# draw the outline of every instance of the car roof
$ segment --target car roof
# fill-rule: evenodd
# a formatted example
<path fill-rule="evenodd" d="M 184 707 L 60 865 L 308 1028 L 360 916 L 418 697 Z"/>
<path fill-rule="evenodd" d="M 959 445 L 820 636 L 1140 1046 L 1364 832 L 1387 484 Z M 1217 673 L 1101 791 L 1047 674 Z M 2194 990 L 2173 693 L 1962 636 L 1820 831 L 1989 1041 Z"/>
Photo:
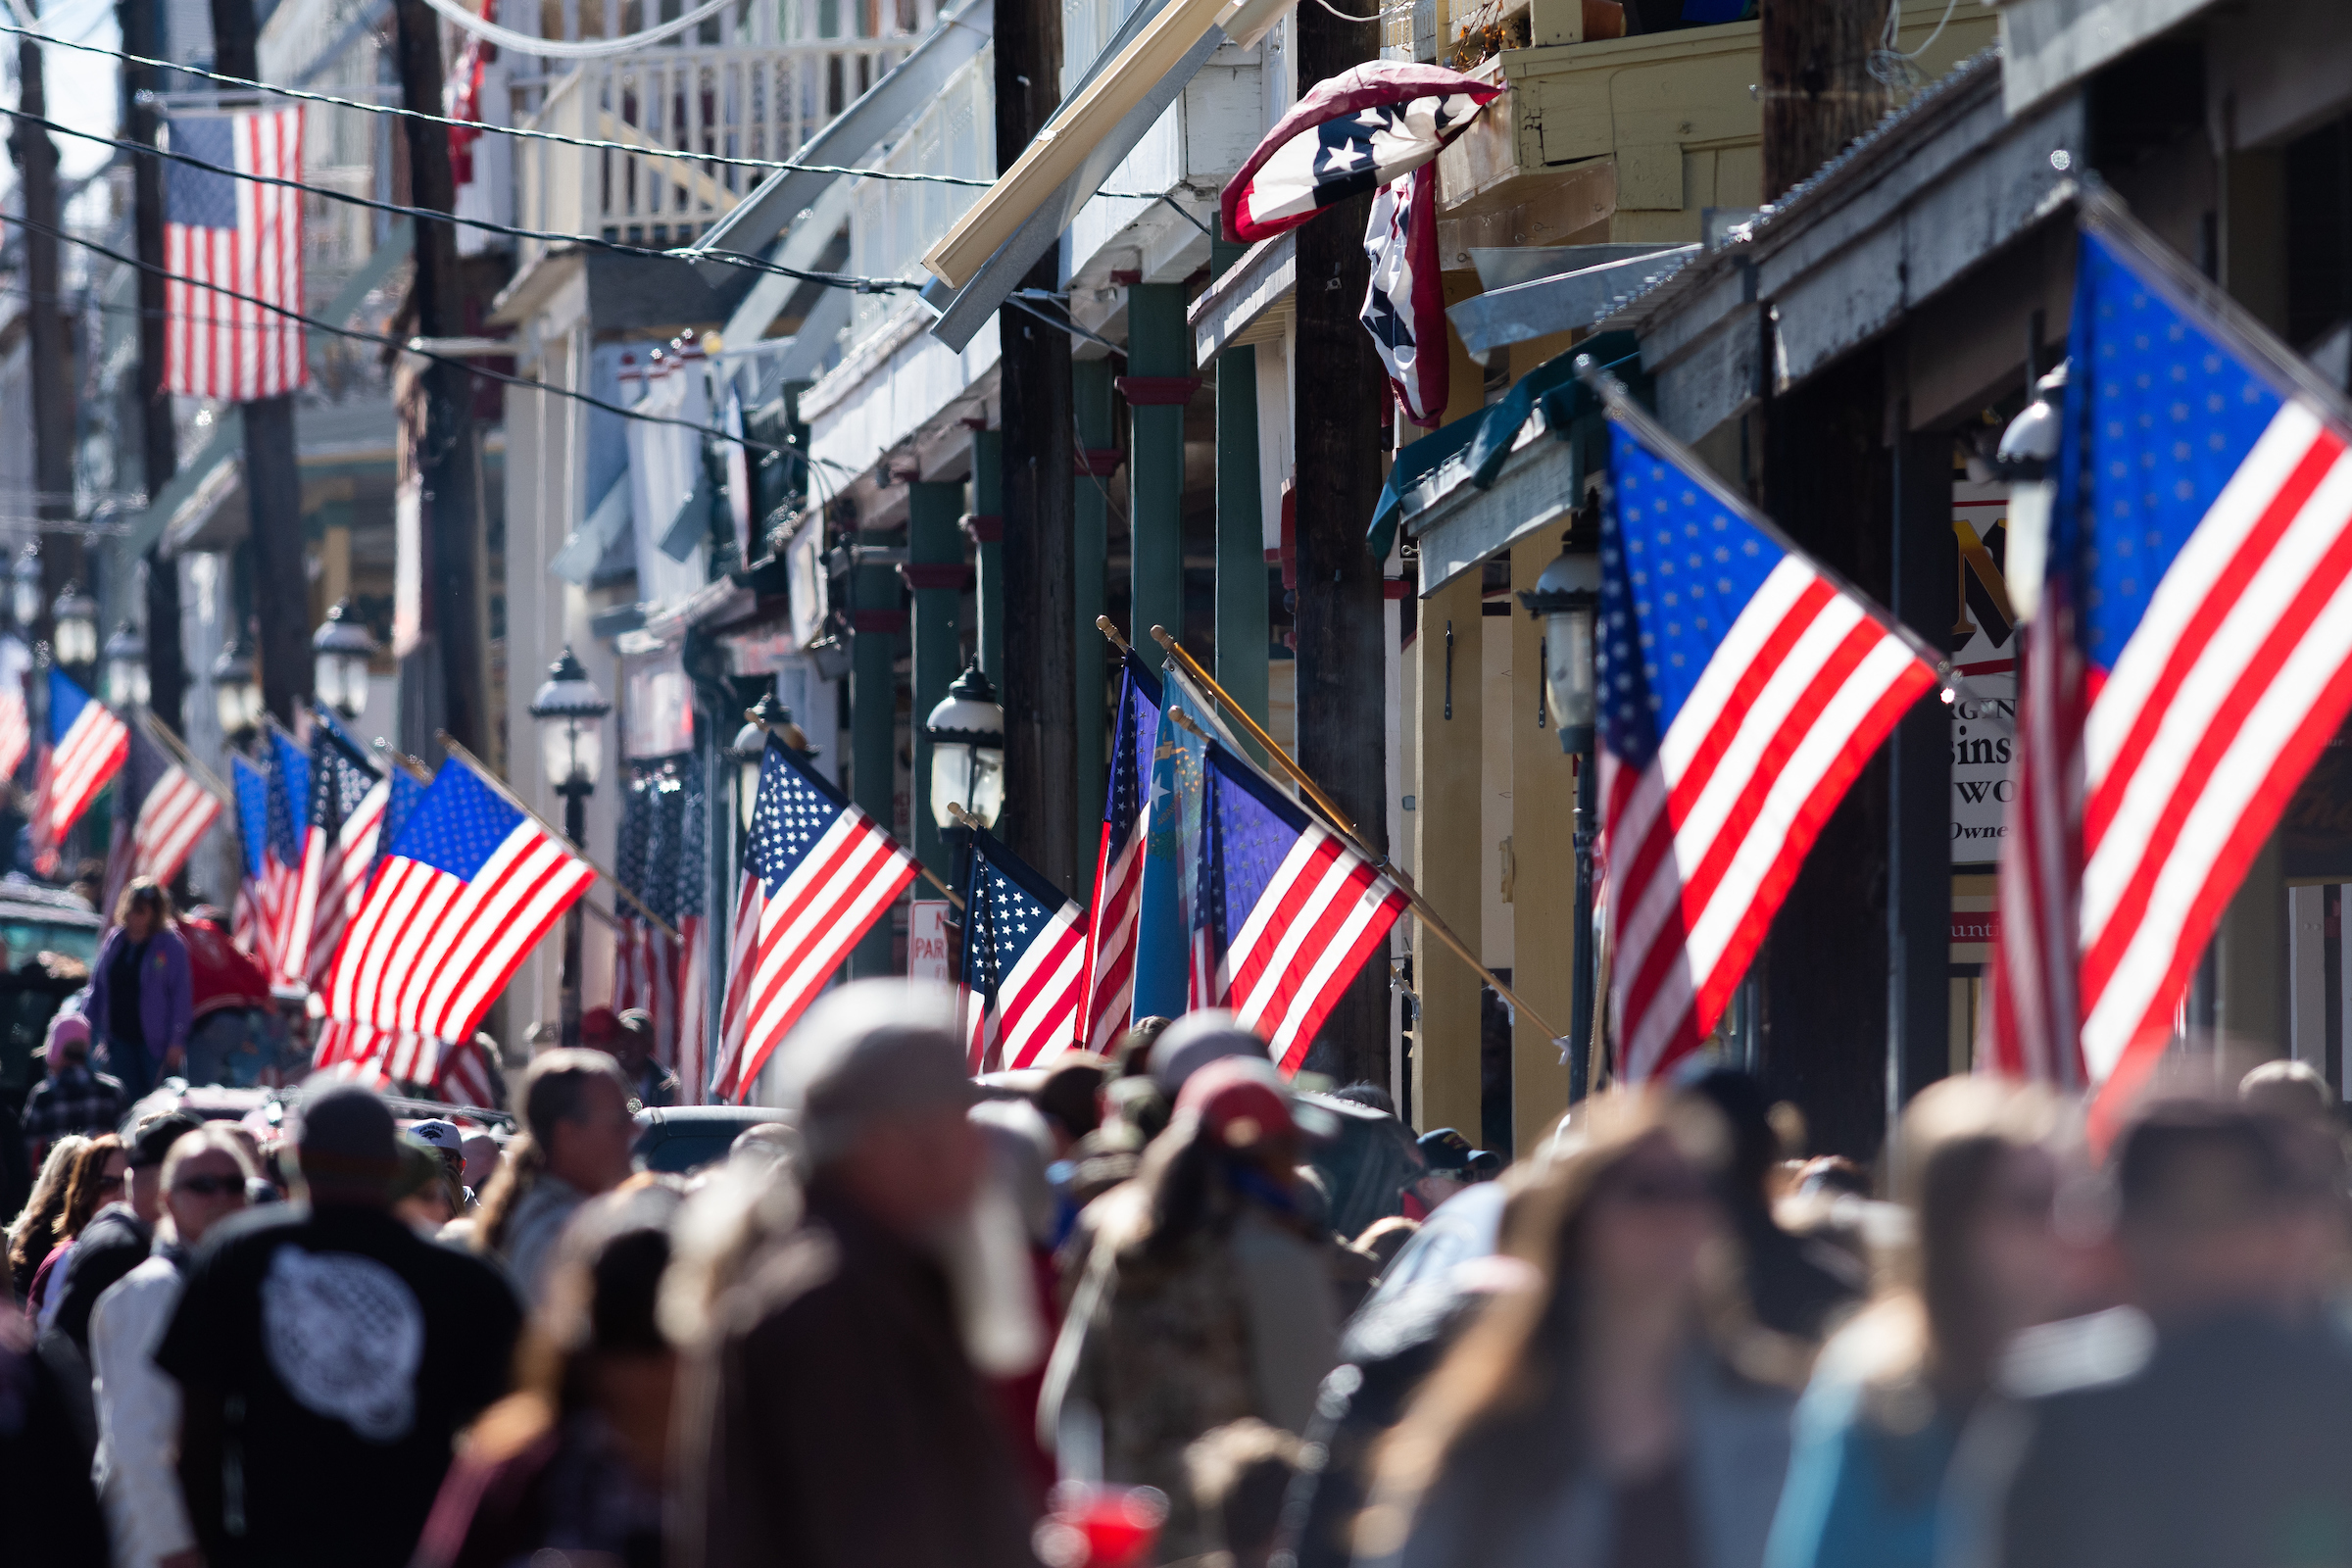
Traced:
<path fill-rule="evenodd" d="M 104 921 L 79 896 L 65 890 L 51 888 L 27 878 L 22 872 L 12 872 L 0 878 L 0 918 L 10 917 L 38 920 L 92 929 L 102 928 Z"/>

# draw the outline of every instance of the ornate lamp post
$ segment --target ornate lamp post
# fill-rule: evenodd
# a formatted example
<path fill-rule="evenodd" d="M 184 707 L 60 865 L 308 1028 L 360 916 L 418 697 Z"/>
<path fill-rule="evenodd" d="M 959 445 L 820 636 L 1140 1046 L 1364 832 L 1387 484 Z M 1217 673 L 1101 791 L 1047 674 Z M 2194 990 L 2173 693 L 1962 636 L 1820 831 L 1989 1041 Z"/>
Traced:
<path fill-rule="evenodd" d="M 564 833 L 575 847 L 585 838 L 585 806 L 596 785 L 602 759 L 602 725 L 612 706 L 567 646 L 529 704 L 528 712 L 539 723 L 545 770 L 551 787 L 565 800 Z M 560 986 L 563 1045 L 575 1048 L 579 1044 L 582 921 L 581 907 L 576 902 L 565 915 Z"/>
<path fill-rule="evenodd" d="M 347 598 L 333 607 L 313 636 L 315 691 L 318 702 L 355 720 L 367 710 L 368 666 L 377 650 L 376 643 L 359 617 L 353 601 Z"/>

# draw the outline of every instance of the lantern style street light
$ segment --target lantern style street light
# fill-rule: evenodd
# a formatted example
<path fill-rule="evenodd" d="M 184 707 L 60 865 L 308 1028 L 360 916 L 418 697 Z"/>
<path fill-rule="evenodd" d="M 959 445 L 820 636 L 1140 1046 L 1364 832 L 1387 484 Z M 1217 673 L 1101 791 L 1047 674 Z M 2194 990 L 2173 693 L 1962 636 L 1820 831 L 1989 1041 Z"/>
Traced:
<path fill-rule="evenodd" d="M 222 649 L 211 667 L 217 716 L 221 732 L 232 744 L 241 744 L 260 730 L 263 718 L 263 698 L 250 647 L 240 638 L 232 638 Z"/>
<path fill-rule="evenodd" d="M 2060 451 L 2064 398 L 2070 364 L 2064 362 L 2035 383 L 2034 400 L 2006 427 L 1996 449 L 1994 467 L 1999 476 L 2010 482 L 2002 574 L 2018 622 L 2034 615 L 2044 578 L 2050 522 L 2056 488 L 2055 462 Z"/>
<path fill-rule="evenodd" d="M 315 695 L 320 703 L 355 720 L 367 710 L 369 665 L 378 647 L 358 614 L 354 602 L 347 598 L 331 608 L 313 635 Z"/>
<path fill-rule="evenodd" d="M 1003 810 L 1004 782 L 1004 712 L 975 657 L 949 689 L 948 695 L 928 715 L 924 728 L 931 747 L 930 806 L 935 821 L 944 832 L 959 826 L 950 808 L 957 805 L 983 827 L 993 827 Z"/>
<path fill-rule="evenodd" d="M 564 833 L 576 849 L 585 838 L 585 806 L 596 785 L 602 758 L 602 724 L 612 706 L 566 646 L 526 710 L 540 727 L 544 767 L 550 786 L 564 799 Z M 560 984 L 560 1016 L 563 1045 L 576 1048 L 580 1040 L 582 910 L 576 901 L 565 914 Z"/>
<path fill-rule="evenodd" d="M 104 653 L 104 681 L 106 702 L 117 708 L 143 707 L 149 702 L 150 686 L 146 645 L 140 632 L 126 620 L 106 643 Z"/>
<path fill-rule="evenodd" d="M 53 650 L 58 662 L 70 669 L 85 669 L 97 662 L 99 655 L 96 603 L 76 585 L 69 585 L 52 605 L 53 626 Z"/>
<path fill-rule="evenodd" d="M 1592 928 L 1593 853 L 1596 819 L 1596 765 L 1597 687 L 1594 642 L 1599 600 L 1598 497 L 1593 496 L 1562 538 L 1562 554 L 1540 574 L 1535 590 L 1520 595 L 1523 606 L 1544 627 L 1544 697 L 1563 750 L 1575 756 L 1577 774 L 1573 835 L 1575 860 L 1574 950 L 1570 1029 L 1570 1098 L 1583 1099 L 1590 1081 L 1596 966 Z"/>
<path fill-rule="evenodd" d="M 37 547 L 28 545 L 11 567 L 11 610 L 18 626 L 28 635 L 40 616 L 42 606 L 41 570 Z"/>

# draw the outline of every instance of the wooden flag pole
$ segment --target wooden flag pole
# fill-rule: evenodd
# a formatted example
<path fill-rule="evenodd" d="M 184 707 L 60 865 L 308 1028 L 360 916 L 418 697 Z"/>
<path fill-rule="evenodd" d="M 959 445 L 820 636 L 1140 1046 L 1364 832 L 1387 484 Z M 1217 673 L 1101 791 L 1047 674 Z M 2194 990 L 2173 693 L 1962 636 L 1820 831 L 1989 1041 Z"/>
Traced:
<path fill-rule="evenodd" d="M 1153 626 L 1152 635 L 1187 676 L 1211 697 L 1227 717 L 1241 725 L 1298 785 L 1344 838 L 1398 887 L 1425 927 L 1513 1007 L 1554 1040 L 1565 1039 L 1489 968 L 1429 904 L 1406 875 L 1384 855 L 1371 850 L 1351 820 L 1256 722 L 1233 701 L 1163 627 Z M 1179 710 L 1166 710 L 1178 725 L 1206 740 L 1212 738 Z"/>
<path fill-rule="evenodd" d="M 770 723 L 754 710 L 748 709 L 743 711 L 747 722 L 761 728 L 787 750 L 807 755 L 806 737 L 788 734 L 782 727 Z M 959 914 L 965 909 L 964 902 L 946 882 L 917 859 L 914 864 L 917 872 L 943 894 Z"/>
<path fill-rule="evenodd" d="M 419 760 L 399 751 L 379 736 L 371 742 L 372 747 L 379 751 L 392 762 L 400 767 L 416 782 L 430 784 L 433 772 Z"/>
<path fill-rule="evenodd" d="M 558 841 L 569 846 L 572 854 L 608 882 L 645 917 L 674 941 L 682 941 L 681 933 L 655 912 L 628 887 L 525 803 L 482 764 L 470 752 L 445 731 L 437 731 L 436 739 L 448 753 L 510 805 L 527 816 Z"/>

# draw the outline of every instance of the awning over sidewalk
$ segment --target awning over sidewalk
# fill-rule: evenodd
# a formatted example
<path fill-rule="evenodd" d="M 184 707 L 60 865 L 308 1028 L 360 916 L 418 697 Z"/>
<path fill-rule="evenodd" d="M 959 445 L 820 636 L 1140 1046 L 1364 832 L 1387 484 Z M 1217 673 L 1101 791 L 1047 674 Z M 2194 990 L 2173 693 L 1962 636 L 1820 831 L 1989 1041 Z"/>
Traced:
<path fill-rule="evenodd" d="M 1280 339 L 1295 313 L 1296 230 L 1259 242 L 1206 288 L 1187 313 L 1194 335 L 1196 364 L 1206 366 L 1227 348 Z"/>

